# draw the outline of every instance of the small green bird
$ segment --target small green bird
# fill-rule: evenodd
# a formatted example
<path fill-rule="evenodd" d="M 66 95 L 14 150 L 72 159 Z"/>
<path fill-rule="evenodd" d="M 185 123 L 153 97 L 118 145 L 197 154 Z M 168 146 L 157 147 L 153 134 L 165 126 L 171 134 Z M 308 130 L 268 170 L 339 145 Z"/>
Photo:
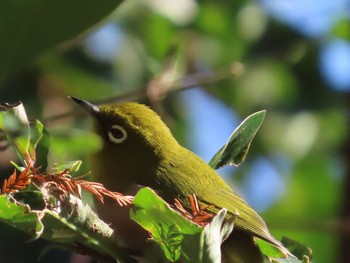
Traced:
<path fill-rule="evenodd" d="M 189 210 L 189 196 L 195 194 L 200 205 L 207 205 L 208 212 L 217 212 L 222 208 L 228 208 L 228 217 L 238 214 L 234 222 L 234 229 L 230 236 L 222 245 L 224 262 L 258 263 L 263 262 L 263 257 L 253 238 L 262 239 L 272 244 L 287 255 L 289 251 L 271 235 L 264 221 L 241 197 L 237 195 L 211 167 L 191 151 L 181 146 L 172 135 L 169 129 L 155 112 L 145 105 L 131 102 L 117 104 L 96 106 L 84 100 L 72 97 L 74 101 L 93 116 L 95 120 L 95 132 L 101 136 L 104 144 L 102 150 L 93 156 L 91 169 L 95 180 L 104 184 L 107 189 L 125 194 L 135 194 L 140 187 L 147 186 L 153 189 L 169 204 L 173 204 L 175 197 Z M 129 219 L 129 211 L 111 202 L 97 205 L 98 213 L 103 220 L 112 223 L 121 239 L 121 244 L 134 249 L 141 249 L 146 244 L 147 233 Z"/>

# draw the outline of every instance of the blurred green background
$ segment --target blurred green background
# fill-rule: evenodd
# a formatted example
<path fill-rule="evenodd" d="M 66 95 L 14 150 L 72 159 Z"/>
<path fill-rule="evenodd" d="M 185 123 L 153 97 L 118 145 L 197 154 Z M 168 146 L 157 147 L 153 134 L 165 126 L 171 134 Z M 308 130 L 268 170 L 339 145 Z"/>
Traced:
<path fill-rule="evenodd" d="M 162 115 L 178 140 L 207 161 L 219 149 L 242 119 L 258 110 L 267 109 L 267 117 L 253 144 L 245 162 L 238 168 L 226 168 L 219 171 L 232 187 L 244 197 L 264 218 L 275 237 L 288 236 L 313 248 L 313 263 L 349 262 L 350 254 L 350 140 L 348 132 L 350 77 L 350 0 L 322 1 L 283 0 L 239 1 L 150 0 L 106 1 L 83 0 L 71 1 L 26 0 L 0 0 L 0 102 L 22 101 L 30 117 L 44 122 L 53 137 L 50 158 L 51 162 L 80 159 L 85 160 L 89 154 L 101 147 L 98 138 L 89 132 L 89 120 L 85 117 L 76 118 L 75 105 L 67 99 L 67 95 L 76 96 L 96 102 L 126 100 L 138 100 L 149 104 Z M 49 244 L 42 240 L 27 243 L 29 237 L 1 223 L 0 248 L 1 262 L 37 262 L 41 255 L 40 262 L 93 262 L 88 258 L 57 249 L 41 253 Z M 13 170 L 8 161 L 16 159 L 10 150 L 0 152 L 1 178 L 6 178 Z M 89 171 L 87 161 L 85 171 Z"/>

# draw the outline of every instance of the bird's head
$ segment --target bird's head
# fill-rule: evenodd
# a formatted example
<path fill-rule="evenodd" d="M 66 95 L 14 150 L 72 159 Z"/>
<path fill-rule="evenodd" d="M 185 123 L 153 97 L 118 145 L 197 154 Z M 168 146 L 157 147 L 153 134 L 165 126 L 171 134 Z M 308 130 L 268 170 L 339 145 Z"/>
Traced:
<path fill-rule="evenodd" d="M 95 129 L 96 133 L 103 139 L 103 145 L 102 150 L 93 158 L 98 159 L 95 166 L 103 166 L 96 169 L 108 171 L 112 169 L 119 171 L 123 176 L 132 178 L 141 176 L 144 174 L 153 173 L 159 163 L 163 159 L 178 145 L 167 126 L 163 122 L 155 112 L 145 105 L 132 102 L 121 103 L 117 104 L 110 104 L 98 106 L 81 99 L 71 97 L 73 101 L 94 117 Z"/>

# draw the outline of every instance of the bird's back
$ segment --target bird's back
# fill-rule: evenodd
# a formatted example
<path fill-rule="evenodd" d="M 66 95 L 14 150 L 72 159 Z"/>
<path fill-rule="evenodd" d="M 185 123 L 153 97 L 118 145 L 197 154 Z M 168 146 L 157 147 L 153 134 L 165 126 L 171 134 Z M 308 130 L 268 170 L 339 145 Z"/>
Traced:
<path fill-rule="evenodd" d="M 159 169 L 157 179 L 163 188 L 163 196 L 165 199 L 178 198 L 185 207 L 189 208 L 189 204 L 188 197 L 192 194 L 196 195 L 200 204 L 209 205 L 207 211 L 217 213 L 221 208 L 226 208 L 229 212 L 229 216 L 236 216 L 234 221 L 235 227 L 240 229 L 277 246 L 277 247 L 284 248 L 269 232 L 265 223 L 261 217 L 239 196 L 233 192 L 233 191 L 227 184 L 212 168 L 196 155 L 190 151 L 180 146 L 181 149 L 173 152 L 169 159 L 165 160 Z"/>

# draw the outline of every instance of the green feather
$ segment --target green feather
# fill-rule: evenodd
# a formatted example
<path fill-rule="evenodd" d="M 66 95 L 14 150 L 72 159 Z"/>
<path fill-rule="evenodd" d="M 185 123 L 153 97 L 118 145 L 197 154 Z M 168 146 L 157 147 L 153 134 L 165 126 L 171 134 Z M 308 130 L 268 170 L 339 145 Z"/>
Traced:
<path fill-rule="evenodd" d="M 272 236 L 262 218 L 239 196 L 235 193 L 213 169 L 196 155 L 178 144 L 167 127 L 156 113 L 144 105 L 129 102 L 118 104 L 100 106 L 98 111 L 90 105 L 83 107 L 89 110 L 94 109 L 93 114 L 97 120 L 95 127 L 96 131 L 104 140 L 103 150 L 94 156 L 92 169 L 96 179 L 112 190 L 122 192 L 136 184 L 153 188 L 163 199 L 172 204 L 175 198 L 180 200 L 184 207 L 189 208 L 188 197 L 194 193 L 197 197 L 201 205 L 214 205 L 207 208 L 209 212 L 217 213 L 221 208 L 227 208 L 229 212 L 228 216 L 235 216 L 235 230 L 266 241 L 279 248 L 283 253 L 289 254 L 283 245 Z M 118 145 L 110 141 L 108 134 L 114 124 L 123 127 L 127 134 L 127 139 Z"/>

